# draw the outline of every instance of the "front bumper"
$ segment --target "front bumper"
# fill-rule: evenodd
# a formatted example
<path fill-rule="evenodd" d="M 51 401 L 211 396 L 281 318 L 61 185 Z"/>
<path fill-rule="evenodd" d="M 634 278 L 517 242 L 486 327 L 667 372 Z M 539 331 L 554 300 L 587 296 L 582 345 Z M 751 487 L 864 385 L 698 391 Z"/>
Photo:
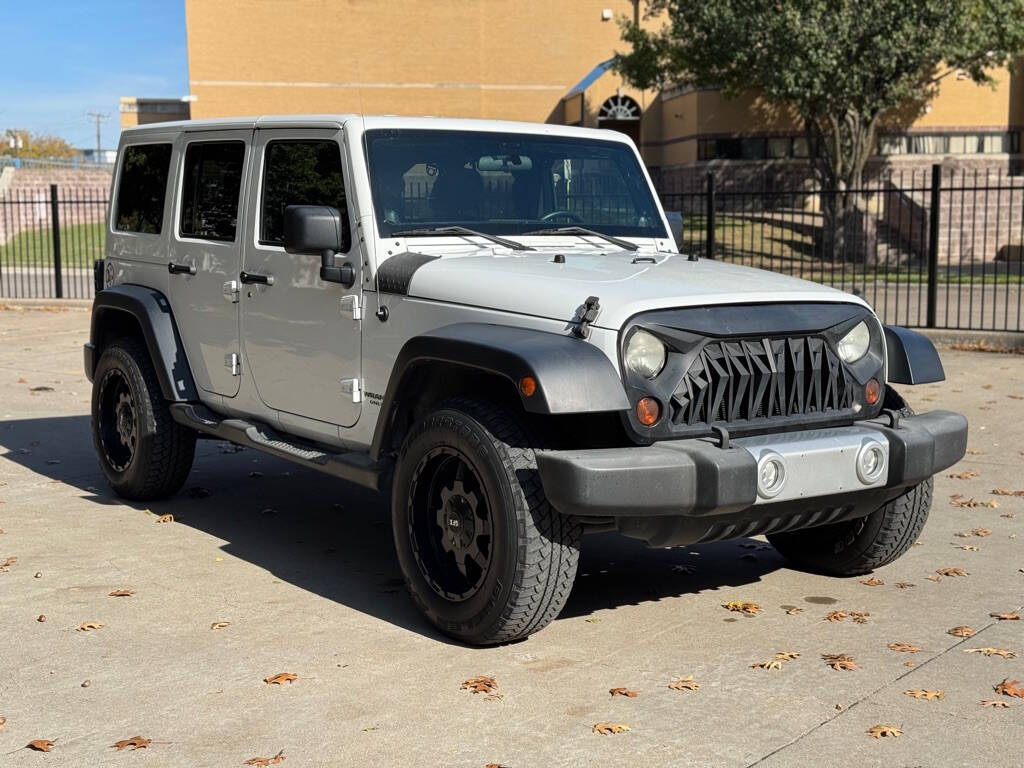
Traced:
<path fill-rule="evenodd" d="M 808 510 L 818 501 L 851 516 L 868 512 L 903 488 L 917 484 L 960 460 L 966 452 L 967 420 L 958 412 L 934 411 L 898 419 L 885 415 L 877 420 L 858 422 L 855 426 L 785 433 L 733 440 L 726 449 L 707 439 L 664 441 L 648 446 L 543 452 L 537 455 L 539 473 L 549 502 L 562 513 L 589 517 L 659 517 L 715 518 L 737 514 L 746 520 L 783 515 L 787 510 Z M 785 485 L 773 496 L 759 495 L 760 469 L 767 454 L 779 455 L 786 475 Z M 870 442 L 884 448 L 885 467 L 869 483 L 856 473 L 861 448 Z"/>

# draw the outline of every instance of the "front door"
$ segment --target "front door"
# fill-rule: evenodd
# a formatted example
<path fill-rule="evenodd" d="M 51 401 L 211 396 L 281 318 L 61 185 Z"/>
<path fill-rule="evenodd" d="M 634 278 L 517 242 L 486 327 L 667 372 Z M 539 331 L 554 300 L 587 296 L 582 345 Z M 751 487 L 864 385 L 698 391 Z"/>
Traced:
<path fill-rule="evenodd" d="M 325 283 L 319 278 L 320 255 L 291 255 L 283 249 L 283 209 L 290 204 L 329 205 L 338 208 L 348 227 L 349 214 L 340 130 L 258 129 L 253 145 L 258 161 L 254 164 L 247 208 L 255 213 L 247 223 L 242 267 L 249 280 L 269 280 L 241 284 L 242 324 L 245 352 L 260 399 L 270 408 L 325 423 L 346 427 L 355 424 L 360 414 L 360 323 L 352 309 L 360 303 L 361 261 L 354 245 L 350 262 L 356 271 L 356 280 L 350 290 L 337 283 Z M 339 263 L 345 261 L 345 254 L 338 254 Z"/>
<path fill-rule="evenodd" d="M 177 186 L 173 235 L 170 239 L 168 295 L 193 375 L 199 387 L 208 392 L 233 397 L 239 392 L 239 305 L 223 292 L 225 284 L 239 276 L 242 227 L 239 203 L 245 193 L 243 182 L 246 156 L 253 134 L 252 130 L 183 133 L 179 140 L 176 172 Z"/>

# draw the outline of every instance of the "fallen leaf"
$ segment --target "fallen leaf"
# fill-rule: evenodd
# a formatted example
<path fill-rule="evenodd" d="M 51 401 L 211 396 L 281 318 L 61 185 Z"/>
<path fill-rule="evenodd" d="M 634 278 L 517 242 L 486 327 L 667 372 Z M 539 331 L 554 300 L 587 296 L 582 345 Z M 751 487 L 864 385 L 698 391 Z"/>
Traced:
<path fill-rule="evenodd" d="M 1002 695 L 1019 698 L 1024 698 L 1024 687 L 1020 687 L 1020 681 L 1016 679 L 1005 679 L 1001 683 L 994 687 L 995 692 Z"/>
<path fill-rule="evenodd" d="M 992 534 L 991 530 L 984 528 L 973 528 L 972 531 L 973 535 L 979 537 L 986 537 Z"/>
<path fill-rule="evenodd" d="M 620 734 L 631 730 L 629 725 L 616 723 L 605 722 L 601 722 L 595 724 L 592 728 L 592 732 L 604 735 Z"/>
<path fill-rule="evenodd" d="M 990 508 L 998 508 L 999 504 L 995 500 L 979 501 L 973 498 L 966 498 L 959 494 L 955 494 L 950 497 L 950 505 L 956 508 L 977 508 L 981 507 Z"/>
<path fill-rule="evenodd" d="M 863 624 L 868 622 L 870 614 L 869 612 L 858 612 L 852 611 L 848 613 L 855 623 Z"/>
<path fill-rule="evenodd" d="M 904 589 L 911 588 L 915 587 L 915 584 L 909 582 L 905 582 L 901 581 L 902 582 L 896 582 L 894 586 L 899 589 Z"/>
<path fill-rule="evenodd" d="M 230 626 L 230 622 L 226 621 L 219 621 L 211 624 L 210 630 L 219 630 Z"/>
<path fill-rule="evenodd" d="M 903 663 L 905 667 L 911 668 L 915 666 L 915 662 L 913 661 L 907 661 Z"/>
<path fill-rule="evenodd" d="M 109 593 L 109 596 L 116 597 L 129 597 L 134 595 L 134 591 L 127 589 L 120 589 Z"/>
<path fill-rule="evenodd" d="M 271 765 L 279 765 L 286 759 L 282 749 L 274 757 L 255 757 L 245 761 L 244 765 L 251 766 L 255 766 L 258 768 L 267 768 Z"/>
<path fill-rule="evenodd" d="M 139 749 L 147 748 L 152 742 L 152 740 L 139 736 L 134 736 L 134 737 L 116 742 L 113 746 L 116 750 L 120 751 L 125 748 L 130 747 L 132 751 Z"/>
<path fill-rule="evenodd" d="M 52 740 L 44 739 L 30 741 L 26 746 L 26 748 L 36 751 L 45 752 L 50 752 L 55 743 Z"/>
<path fill-rule="evenodd" d="M 942 577 L 937 574 L 933 575 L 930 575 L 925 577 L 926 579 L 937 583 L 941 581 Z"/>
<path fill-rule="evenodd" d="M 593 617 L 589 617 L 583 620 L 586 622 L 589 623 L 598 623 L 602 622 L 600 618 Z"/>
<path fill-rule="evenodd" d="M 836 611 L 832 611 L 826 615 L 825 620 L 832 622 L 839 622 L 844 620 L 848 615 L 846 612 L 837 610 Z"/>
<path fill-rule="evenodd" d="M 743 613 L 747 615 L 758 615 L 763 610 L 759 604 L 750 602 L 731 601 L 723 605 L 723 607 L 730 611 Z"/>
<path fill-rule="evenodd" d="M 785 611 L 787 615 L 796 615 L 804 611 L 806 609 L 799 607 L 791 607 Z"/>
<path fill-rule="evenodd" d="M 905 695 L 918 699 L 929 700 L 940 700 L 944 698 L 944 692 L 939 690 L 917 689 L 911 689 L 904 691 Z"/>
<path fill-rule="evenodd" d="M 1005 496 L 1024 497 L 1024 490 L 1013 490 L 1002 488 L 996 488 L 991 491 L 992 495 Z"/>
<path fill-rule="evenodd" d="M 775 658 L 783 661 L 794 660 L 800 657 L 801 654 L 797 652 L 784 651 L 782 652 L 778 652 L 775 654 Z"/>
<path fill-rule="evenodd" d="M 157 518 L 156 523 L 169 523 L 174 522 L 174 516 L 171 514 L 165 514 Z"/>
<path fill-rule="evenodd" d="M 2 716 L 0 716 L 0 731 L 2 731 L 6 723 L 6 718 Z"/>
<path fill-rule="evenodd" d="M 1012 613 L 990 613 L 989 616 L 996 619 L 1000 621 L 1020 621 L 1020 612 L 1014 612 Z"/>
<path fill-rule="evenodd" d="M 957 473 L 953 473 L 948 475 L 949 478 L 963 480 L 969 480 L 978 477 L 979 473 L 973 470 L 967 470 Z"/>
<path fill-rule="evenodd" d="M 839 671 L 850 671 L 859 669 L 853 658 L 846 654 L 823 654 L 822 659 L 833 669 Z"/>
<path fill-rule="evenodd" d="M 884 585 L 884 581 L 881 580 L 875 577 L 872 577 L 867 579 L 859 581 L 862 584 L 870 587 L 874 587 Z"/>
<path fill-rule="evenodd" d="M 866 732 L 874 738 L 889 738 L 887 737 L 897 738 L 902 735 L 902 731 L 894 725 L 886 724 L 877 724 Z"/>
<path fill-rule="evenodd" d="M 898 652 L 917 653 L 921 651 L 921 648 L 911 644 L 905 643 L 897 643 L 889 643 L 887 647 L 891 650 Z"/>
<path fill-rule="evenodd" d="M 472 677 L 466 680 L 461 684 L 460 689 L 464 689 L 471 690 L 474 694 L 479 693 L 494 694 L 497 688 L 497 681 L 493 677 L 483 675 Z"/>
<path fill-rule="evenodd" d="M 6 571 L 13 565 L 17 562 L 17 557 L 12 556 L 5 559 L 0 565 L 0 571 Z"/>
<path fill-rule="evenodd" d="M 298 679 L 296 674 L 285 672 L 284 673 L 280 673 L 264 678 L 264 683 L 275 685 L 281 685 L 286 682 L 289 684 Z"/>
<path fill-rule="evenodd" d="M 687 575 L 694 575 L 697 571 L 697 567 L 687 564 L 678 564 L 672 566 L 672 571 L 675 572 Z"/>
<path fill-rule="evenodd" d="M 983 700 L 979 703 L 984 707 L 991 708 L 1009 708 L 1015 706 L 1009 702 L 1001 700 Z"/>
<path fill-rule="evenodd" d="M 81 624 L 77 629 L 77 631 L 86 632 L 97 630 L 103 627 L 103 623 L 98 622 L 94 621 L 88 621 Z"/>
<path fill-rule="evenodd" d="M 751 665 L 751 668 L 758 668 L 768 670 L 782 670 L 782 660 L 777 658 L 757 663 Z"/>
<path fill-rule="evenodd" d="M 969 575 L 969 572 L 962 568 L 956 567 L 947 567 L 936 570 L 936 574 L 941 576 L 952 577 L 964 577 Z"/>
<path fill-rule="evenodd" d="M 980 551 L 980 547 L 973 545 L 954 545 L 961 549 L 965 551 L 970 551 L 975 552 Z"/>
<path fill-rule="evenodd" d="M 972 637 L 976 632 L 974 629 L 968 626 L 958 626 L 948 630 L 947 633 L 954 636 L 966 638 Z"/>
<path fill-rule="evenodd" d="M 979 648 L 965 649 L 965 652 L 970 653 L 980 653 L 986 656 L 999 656 L 1008 659 L 1016 658 L 1016 653 L 1008 650 L 999 648 L 986 647 L 984 648 Z"/>
<path fill-rule="evenodd" d="M 630 690 L 624 687 L 616 687 L 609 690 L 610 695 L 615 696 L 621 696 L 631 698 L 636 698 L 639 692 Z"/>
<path fill-rule="evenodd" d="M 691 674 L 684 678 L 682 677 L 673 677 L 668 686 L 670 689 L 677 690 L 686 690 L 695 691 L 700 688 L 700 684 L 694 681 L 694 676 Z"/>

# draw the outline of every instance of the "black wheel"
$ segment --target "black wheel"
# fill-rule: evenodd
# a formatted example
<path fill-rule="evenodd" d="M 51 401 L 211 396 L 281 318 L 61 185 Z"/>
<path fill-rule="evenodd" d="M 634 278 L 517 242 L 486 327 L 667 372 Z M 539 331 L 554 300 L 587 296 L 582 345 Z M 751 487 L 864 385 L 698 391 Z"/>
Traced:
<path fill-rule="evenodd" d="M 163 397 L 147 349 L 136 339 L 124 339 L 113 343 L 104 350 L 95 370 L 92 397 L 92 426 L 93 440 L 99 463 L 110 485 L 119 496 L 134 500 L 149 500 L 168 496 L 180 489 L 190 471 L 194 455 L 196 435 L 193 431 L 174 422 L 167 403 Z"/>
<path fill-rule="evenodd" d="M 932 500 L 933 480 L 929 479 L 909 488 L 866 517 L 808 529 L 768 535 L 768 540 L 781 554 L 799 567 L 826 574 L 846 576 L 861 575 L 894 561 L 911 548 L 920 535 L 929 515 Z M 887 387 L 884 403 L 886 408 L 896 410 L 905 416 L 913 415 L 913 411 L 895 390 Z"/>
<path fill-rule="evenodd" d="M 536 468 L 533 443 L 515 415 L 499 406 L 460 399 L 448 402 L 422 420 L 406 437 L 399 458 L 393 490 L 392 520 L 398 558 L 413 600 L 436 627 L 456 639 L 473 644 L 494 644 L 520 639 L 543 628 L 558 615 L 569 595 L 575 577 L 581 528 L 576 519 L 560 514 L 547 503 Z"/>

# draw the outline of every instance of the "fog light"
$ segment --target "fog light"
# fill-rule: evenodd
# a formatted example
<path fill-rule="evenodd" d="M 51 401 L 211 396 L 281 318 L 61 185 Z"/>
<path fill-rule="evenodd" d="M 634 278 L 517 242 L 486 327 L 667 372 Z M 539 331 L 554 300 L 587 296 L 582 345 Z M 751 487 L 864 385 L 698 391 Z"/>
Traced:
<path fill-rule="evenodd" d="M 868 405 L 873 405 L 878 402 L 880 395 L 880 383 L 875 379 L 870 379 L 865 386 L 865 400 Z"/>
<path fill-rule="evenodd" d="M 636 409 L 637 420 L 643 425 L 649 427 L 654 425 L 660 419 L 660 405 L 656 399 L 649 397 L 644 397 L 637 402 Z"/>
<path fill-rule="evenodd" d="M 757 493 L 763 498 L 774 498 L 782 489 L 786 480 L 786 468 L 784 459 L 779 454 L 772 452 L 766 452 L 759 460 L 757 470 Z"/>
<path fill-rule="evenodd" d="M 868 440 L 861 447 L 856 460 L 856 471 L 861 482 L 865 484 L 871 484 L 877 481 L 882 475 L 886 468 L 886 457 L 885 452 L 881 444 L 872 440 Z"/>

